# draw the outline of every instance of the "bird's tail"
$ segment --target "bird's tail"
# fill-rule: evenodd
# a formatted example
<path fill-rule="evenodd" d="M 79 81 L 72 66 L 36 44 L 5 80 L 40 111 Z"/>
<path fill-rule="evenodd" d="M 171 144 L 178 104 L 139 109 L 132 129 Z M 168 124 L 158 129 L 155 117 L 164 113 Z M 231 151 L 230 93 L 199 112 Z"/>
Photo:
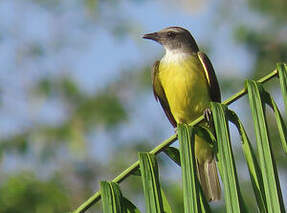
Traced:
<path fill-rule="evenodd" d="M 220 200 L 221 193 L 221 189 L 220 185 L 216 166 L 216 161 L 214 157 L 212 160 L 207 160 L 200 164 L 197 160 L 197 172 L 199 181 L 200 181 L 203 192 L 207 201 L 213 201 Z"/>

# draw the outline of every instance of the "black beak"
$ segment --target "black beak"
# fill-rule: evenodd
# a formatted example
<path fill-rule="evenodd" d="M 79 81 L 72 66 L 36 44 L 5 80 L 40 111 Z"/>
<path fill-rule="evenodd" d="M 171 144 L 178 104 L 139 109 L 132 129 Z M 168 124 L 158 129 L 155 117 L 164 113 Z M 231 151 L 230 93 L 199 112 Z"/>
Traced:
<path fill-rule="evenodd" d="M 143 38 L 146 39 L 150 39 L 155 41 L 159 41 L 160 38 L 159 33 L 155 32 L 156 33 L 151 33 L 143 35 L 142 39 Z"/>

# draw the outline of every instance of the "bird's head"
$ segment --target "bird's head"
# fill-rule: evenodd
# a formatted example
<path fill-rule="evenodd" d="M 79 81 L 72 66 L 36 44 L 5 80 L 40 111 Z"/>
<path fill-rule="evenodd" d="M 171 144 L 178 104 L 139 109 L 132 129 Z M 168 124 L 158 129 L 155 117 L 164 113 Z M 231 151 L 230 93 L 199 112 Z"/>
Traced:
<path fill-rule="evenodd" d="M 196 52 L 198 51 L 198 47 L 194 39 L 188 30 L 185 29 L 180 27 L 167 27 L 157 32 L 146 34 L 142 37 L 145 39 L 150 39 L 155 41 L 161 44 L 166 50 L 171 51 L 176 50 L 189 51 Z"/>

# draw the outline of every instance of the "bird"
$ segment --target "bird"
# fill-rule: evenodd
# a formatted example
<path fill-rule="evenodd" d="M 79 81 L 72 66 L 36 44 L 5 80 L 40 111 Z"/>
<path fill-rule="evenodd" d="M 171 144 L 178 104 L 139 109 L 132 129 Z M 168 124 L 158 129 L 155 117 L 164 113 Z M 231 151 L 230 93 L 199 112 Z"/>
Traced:
<path fill-rule="evenodd" d="M 152 75 L 153 92 L 156 100 L 160 102 L 166 116 L 174 128 L 179 124 L 188 124 L 209 110 L 209 103 L 212 101 L 217 102 L 221 102 L 221 96 L 220 89 L 213 66 L 206 54 L 199 50 L 197 43 L 189 31 L 181 27 L 176 26 L 172 26 L 153 33 L 144 34 L 142 38 L 153 40 L 162 45 L 165 50 L 164 56 L 153 64 Z M 220 200 L 221 190 L 217 171 L 215 154 L 213 150 L 206 139 L 195 135 L 195 155 L 197 172 L 197 176 L 200 182 L 202 190 L 207 201 L 213 201 Z M 212 128 L 209 124 L 205 126 Z"/>

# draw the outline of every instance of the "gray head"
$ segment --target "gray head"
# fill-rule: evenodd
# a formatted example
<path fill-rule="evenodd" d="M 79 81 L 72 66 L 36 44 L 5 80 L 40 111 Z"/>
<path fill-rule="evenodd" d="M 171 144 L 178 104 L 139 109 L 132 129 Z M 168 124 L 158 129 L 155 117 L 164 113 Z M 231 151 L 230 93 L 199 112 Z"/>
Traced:
<path fill-rule="evenodd" d="M 157 32 L 146 34 L 142 37 L 145 39 L 150 39 L 155 41 L 159 43 L 164 46 L 165 49 L 170 50 L 176 50 L 192 52 L 198 52 L 198 47 L 194 39 L 188 30 L 185 29 L 180 27 L 172 26 L 174 27 L 168 27 L 161 30 Z"/>

